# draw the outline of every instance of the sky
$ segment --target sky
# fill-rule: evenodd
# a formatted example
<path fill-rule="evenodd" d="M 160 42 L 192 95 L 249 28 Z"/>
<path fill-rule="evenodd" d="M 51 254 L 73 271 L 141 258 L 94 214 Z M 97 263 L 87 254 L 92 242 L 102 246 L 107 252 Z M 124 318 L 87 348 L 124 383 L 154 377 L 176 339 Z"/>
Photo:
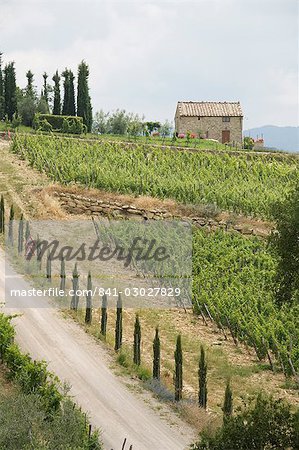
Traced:
<path fill-rule="evenodd" d="M 263 125 L 298 126 L 298 0 L 239 0 L 155 1 L 137 0 L 133 1 L 73 0 L 0 0 L 0 49 L 3 53 L 4 62 L 15 61 L 18 84 L 23 88 L 26 83 L 25 73 L 29 68 L 35 75 L 35 85 L 40 89 L 44 70 L 52 77 L 57 68 L 61 72 L 66 66 L 76 72 L 78 64 L 83 58 L 90 66 L 90 91 L 94 112 L 99 110 L 110 111 L 120 108 L 142 115 L 148 120 L 173 120 L 177 101 L 241 101 L 244 117 L 244 129 Z"/>

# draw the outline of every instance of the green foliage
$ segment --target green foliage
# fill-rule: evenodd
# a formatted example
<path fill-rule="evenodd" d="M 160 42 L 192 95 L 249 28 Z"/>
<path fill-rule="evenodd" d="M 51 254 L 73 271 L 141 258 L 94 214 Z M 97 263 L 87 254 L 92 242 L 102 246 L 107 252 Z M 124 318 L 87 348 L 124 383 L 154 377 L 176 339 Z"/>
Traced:
<path fill-rule="evenodd" d="M 18 253 L 19 255 L 23 253 L 24 239 L 24 221 L 23 214 L 22 214 L 19 221 L 18 234 Z"/>
<path fill-rule="evenodd" d="M 76 448 L 84 450 L 101 450 L 97 432 L 89 435 L 85 416 L 75 406 L 71 399 L 62 395 L 60 383 L 57 377 L 47 371 L 47 364 L 43 361 L 35 361 L 27 354 L 23 354 L 17 345 L 13 343 L 15 332 L 11 322 L 11 317 L 0 314 L 0 349 L 2 359 L 7 366 L 9 378 L 17 382 L 23 393 L 14 394 L 9 398 L 0 398 L 0 414 L 1 418 L 0 431 L 0 448 L 11 449 L 22 448 L 59 449 Z"/>
<path fill-rule="evenodd" d="M 116 309 L 116 317 L 115 336 L 115 351 L 119 351 L 122 345 L 122 301 L 121 296 L 119 293 L 118 297 Z"/>
<path fill-rule="evenodd" d="M 139 366 L 141 363 L 141 327 L 139 318 L 138 313 L 136 316 L 134 328 L 134 334 L 133 353 L 133 363 Z"/>
<path fill-rule="evenodd" d="M 64 97 L 63 101 L 62 114 L 66 116 L 76 116 L 75 98 L 74 83 L 74 76 L 72 71 L 67 69 L 65 69 L 65 70 L 62 74 L 62 75 L 64 79 Z"/>
<path fill-rule="evenodd" d="M 228 381 L 226 386 L 224 402 L 222 410 L 223 410 L 224 418 L 225 421 L 228 417 L 232 416 L 233 410 L 233 394 L 231 389 L 230 382 Z"/>
<path fill-rule="evenodd" d="M 89 133 L 92 127 L 92 112 L 91 99 L 89 93 L 88 81 L 89 73 L 89 69 L 87 64 L 83 61 L 79 64 L 78 71 L 78 79 L 77 102 L 77 115 L 83 118 L 83 122 L 86 126 Z"/>
<path fill-rule="evenodd" d="M 20 115 L 22 119 L 22 123 L 23 125 L 31 127 L 33 124 L 35 115 L 37 110 L 36 105 L 35 99 L 30 95 L 26 95 L 21 98 L 18 102 L 18 112 Z"/>
<path fill-rule="evenodd" d="M 200 442 L 191 446 L 191 450 L 225 450 L 232 449 L 245 450 L 262 449 L 285 450 L 287 449 L 294 450 L 298 449 L 299 441 L 299 410 L 293 414 L 290 406 L 281 400 L 275 400 L 271 397 L 267 397 L 260 394 L 255 400 L 252 400 L 248 407 L 238 413 L 236 416 L 228 418 L 224 421 L 223 425 L 213 436 L 207 431 L 202 432 Z"/>
<path fill-rule="evenodd" d="M 175 365 L 174 377 L 175 395 L 175 400 L 179 402 L 182 398 L 183 380 L 183 357 L 182 352 L 181 335 L 178 335 L 176 343 L 176 349 L 174 353 Z"/>
<path fill-rule="evenodd" d="M 98 440 L 98 434 L 96 433 L 90 437 L 88 435 L 85 417 L 74 405 L 71 400 L 66 398 L 61 401 L 61 408 L 50 419 L 44 410 L 42 402 L 39 396 L 35 394 L 26 395 L 18 392 L 15 392 L 0 398 L 0 413 L 1 417 L 0 432 L 0 448 L 8 450 L 23 449 L 62 450 L 70 449 L 91 450 L 91 449 L 98 450 L 102 448 Z"/>
<path fill-rule="evenodd" d="M 299 182 L 294 190 L 290 193 L 285 202 L 275 204 L 273 211 L 273 217 L 276 222 L 276 230 L 270 238 L 270 243 L 274 249 L 277 255 L 279 260 L 276 279 L 277 283 L 277 290 L 276 297 L 279 304 L 296 302 L 299 306 Z"/>
<path fill-rule="evenodd" d="M 17 111 L 17 97 L 16 76 L 14 64 L 15 63 L 11 62 L 5 66 L 4 71 L 4 114 L 9 119 L 7 120 L 12 121 L 13 116 Z"/>
<path fill-rule="evenodd" d="M 5 209 L 4 198 L 3 194 L 1 194 L 0 207 L 0 234 L 4 234 L 5 228 Z"/>
<path fill-rule="evenodd" d="M 46 266 L 46 277 L 48 282 L 51 282 L 52 276 L 52 264 L 50 252 L 48 251 L 47 255 Z"/>
<path fill-rule="evenodd" d="M 293 374 L 288 360 L 290 356 L 296 369 L 299 370 L 299 308 L 295 305 L 291 306 L 285 305 L 280 308 L 276 305 L 274 295 L 276 269 L 277 263 L 270 252 L 266 242 L 255 237 L 247 237 L 222 231 L 210 233 L 198 229 L 193 232 L 193 295 L 194 309 L 199 313 L 207 305 L 213 317 L 226 328 L 228 318 L 235 336 L 242 342 L 254 347 L 260 360 L 266 357 L 266 347 L 276 356 L 278 365 L 281 361 L 287 374 Z"/>
<path fill-rule="evenodd" d="M 249 137 L 244 137 L 243 141 L 243 145 L 244 149 L 252 150 L 254 145 L 254 141 L 253 138 Z"/>
<path fill-rule="evenodd" d="M 64 116 L 60 115 L 40 114 L 36 114 L 34 118 L 34 128 L 44 131 L 48 131 L 47 129 L 43 129 L 45 123 L 50 124 L 51 129 L 50 127 L 49 131 L 55 130 L 56 131 L 60 131 L 66 133 L 78 134 L 82 134 L 84 130 L 83 122 L 81 117 Z M 48 125 L 45 126 L 48 127 Z"/>
<path fill-rule="evenodd" d="M 27 81 L 27 85 L 25 91 L 25 95 L 27 98 L 30 97 L 33 99 L 35 99 L 36 95 L 33 84 L 33 80 L 34 76 L 30 69 L 26 74 Z"/>
<path fill-rule="evenodd" d="M 157 326 L 155 333 L 155 337 L 153 343 L 153 378 L 159 380 L 160 380 L 160 363 L 161 365 L 160 356 L 160 344 L 159 331 Z"/>
<path fill-rule="evenodd" d="M 60 290 L 65 292 L 66 280 L 65 262 L 64 258 L 61 259 L 60 277 Z"/>
<path fill-rule="evenodd" d="M 2 55 L 3 55 L 0 51 L 0 122 L 4 117 L 4 111 L 5 107 L 4 96 L 4 82 L 3 78 L 2 61 Z"/>
<path fill-rule="evenodd" d="M 53 131 L 53 127 L 52 126 L 46 119 L 43 119 L 39 121 L 38 131 L 48 132 L 52 132 Z"/>
<path fill-rule="evenodd" d="M 10 245 L 13 245 L 14 238 L 13 233 L 14 215 L 15 215 L 14 209 L 14 205 L 12 204 L 10 208 L 9 220 L 8 237 L 8 241 Z"/>
<path fill-rule="evenodd" d="M 21 121 L 21 117 L 18 113 L 14 113 L 13 116 L 11 124 L 12 129 L 14 130 L 18 128 L 21 124 L 22 120 Z"/>
<path fill-rule="evenodd" d="M 41 114 L 49 114 L 49 106 L 46 100 L 43 96 L 41 96 L 38 102 L 37 107 L 37 112 Z"/>
<path fill-rule="evenodd" d="M 205 409 L 206 409 L 207 405 L 207 365 L 205 356 L 205 352 L 203 346 L 201 346 L 200 352 L 199 367 L 198 371 L 199 387 L 199 391 L 198 396 L 199 406 Z"/>
<path fill-rule="evenodd" d="M 78 182 L 89 186 L 112 191 L 152 196 L 162 198 L 172 198 L 180 202 L 196 205 L 209 204 L 225 210 L 265 216 L 270 216 L 272 202 L 282 199 L 292 188 L 298 177 L 298 159 L 284 156 L 278 157 L 271 155 L 266 156 L 244 154 L 237 157 L 226 152 L 215 154 L 202 151 L 194 152 L 174 152 L 173 150 L 147 146 L 145 152 L 144 145 L 127 145 L 121 142 L 84 142 L 43 136 L 16 136 L 13 149 L 29 160 L 33 166 L 42 171 L 46 170 L 53 179 L 66 183 Z M 177 172 L 181 176 L 174 176 Z M 46 119 L 51 123 L 47 115 Z"/>
<path fill-rule="evenodd" d="M 79 297 L 77 292 L 79 288 L 79 275 L 77 265 L 77 263 L 75 263 L 74 269 L 72 275 L 72 283 L 73 295 L 71 301 L 70 309 L 77 311 L 78 309 Z"/>
<path fill-rule="evenodd" d="M 88 273 L 87 284 L 86 304 L 86 306 L 85 323 L 87 324 L 91 324 L 92 320 L 92 285 L 91 274 L 90 272 Z"/>
<path fill-rule="evenodd" d="M 101 315 L 101 330 L 100 328 L 101 335 L 105 337 L 106 336 L 107 326 L 107 297 L 105 293 L 102 298 Z"/>
<path fill-rule="evenodd" d="M 54 98 L 53 111 L 53 115 L 55 115 L 56 116 L 61 114 L 61 103 L 60 84 L 60 77 L 58 73 L 58 71 L 57 70 L 52 79 L 54 82 Z"/>

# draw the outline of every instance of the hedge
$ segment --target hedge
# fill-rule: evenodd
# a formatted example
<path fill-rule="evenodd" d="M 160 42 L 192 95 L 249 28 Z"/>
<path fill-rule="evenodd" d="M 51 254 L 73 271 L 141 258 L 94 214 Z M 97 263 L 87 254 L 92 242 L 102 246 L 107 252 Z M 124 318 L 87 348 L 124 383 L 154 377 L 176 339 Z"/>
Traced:
<path fill-rule="evenodd" d="M 81 134 L 86 131 L 86 127 L 83 122 L 83 117 L 71 116 L 56 115 L 46 114 L 41 114 L 37 113 L 34 118 L 33 125 L 34 123 L 34 128 L 38 129 L 42 131 L 49 131 L 50 126 L 52 130 L 64 132 L 64 133 Z"/>

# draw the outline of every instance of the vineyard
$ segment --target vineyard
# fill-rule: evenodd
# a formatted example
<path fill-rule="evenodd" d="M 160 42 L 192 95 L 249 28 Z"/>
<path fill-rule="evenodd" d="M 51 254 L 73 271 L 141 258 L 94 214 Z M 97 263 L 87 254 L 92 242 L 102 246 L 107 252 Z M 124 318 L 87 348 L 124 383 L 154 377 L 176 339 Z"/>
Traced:
<path fill-rule="evenodd" d="M 281 309 L 276 307 L 271 293 L 275 274 L 275 262 L 267 248 L 265 242 L 256 238 L 246 239 L 240 236 L 219 231 L 211 234 L 198 230 L 194 232 L 193 247 L 193 298 L 195 309 L 206 314 L 205 304 L 212 317 L 221 329 L 230 336 L 230 331 L 235 338 L 255 348 L 256 354 L 260 360 L 275 354 L 276 360 L 286 374 L 292 374 L 292 363 L 299 370 L 299 307 L 286 305 Z"/>
<path fill-rule="evenodd" d="M 256 216 L 269 217 L 272 204 L 285 196 L 298 177 L 299 160 L 293 157 L 270 155 L 250 155 L 246 153 L 237 157 L 226 152 L 220 154 L 201 151 L 194 153 L 141 145 L 128 145 L 118 142 L 102 142 L 98 143 L 55 137 L 33 135 L 22 136 L 17 134 L 11 149 L 30 162 L 31 166 L 45 172 L 54 180 L 65 184 L 75 182 L 88 187 L 93 187 L 116 192 L 151 196 L 163 199 L 170 198 L 186 204 L 201 205 L 216 205 L 219 209 Z"/>

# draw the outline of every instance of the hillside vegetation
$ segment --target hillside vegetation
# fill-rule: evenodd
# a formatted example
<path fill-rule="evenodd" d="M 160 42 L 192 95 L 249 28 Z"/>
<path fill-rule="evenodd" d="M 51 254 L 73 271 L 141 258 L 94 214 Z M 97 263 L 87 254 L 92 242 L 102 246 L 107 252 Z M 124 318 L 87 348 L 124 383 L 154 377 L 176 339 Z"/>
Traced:
<path fill-rule="evenodd" d="M 71 183 L 76 182 L 86 186 L 124 193 L 130 193 L 138 195 L 148 195 L 160 198 L 171 198 L 183 203 L 196 205 L 215 204 L 219 209 L 258 216 L 269 217 L 272 204 L 285 196 L 298 178 L 299 159 L 283 156 L 241 154 L 237 157 L 226 152 L 219 154 L 200 151 L 195 153 L 175 151 L 170 149 L 139 145 L 128 145 L 116 142 L 104 142 L 98 143 L 55 137 L 32 135 L 23 136 L 17 135 L 14 140 L 12 150 L 29 161 L 31 165 L 41 171 L 45 171 L 53 180 L 63 183 Z"/>

